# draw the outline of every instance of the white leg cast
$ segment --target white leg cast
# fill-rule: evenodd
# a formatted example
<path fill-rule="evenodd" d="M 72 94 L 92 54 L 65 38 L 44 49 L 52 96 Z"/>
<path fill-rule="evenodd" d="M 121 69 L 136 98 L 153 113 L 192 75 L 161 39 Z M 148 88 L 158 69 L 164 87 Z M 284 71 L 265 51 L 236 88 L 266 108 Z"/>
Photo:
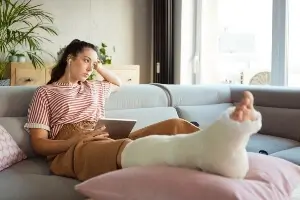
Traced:
<path fill-rule="evenodd" d="M 251 135 L 257 133 L 261 129 L 262 125 L 262 118 L 259 112 L 255 111 L 255 120 L 253 121 L 247 120 L 243 122 L 234 121 L 229 117 L 234 110 L 234 106 L 222 114 L 219 120 L 218 120 L 208 128 L 201 132 L 200 141 L 201 139 L 202 150 L 197 165 L 204 171 L 232 178 L 244 178 L 249 169 L 248 156 L 246 151 L 246 147 L 248 142 Z"/>
<path fill-rule="evenodd" d="M 251 134 L 256 133 L 261 127 L 261 117 L 260 113 L 256 112 L 256 120 L 254 121 L 237 122 L 230 119 L 230 115 L 234 108 L 231 108 L 224 112 L 218 121 L 212 124 L 208 129 L 189 134 L 169 136 L 155 135 L 138 139 L 128 144 L 123 150 L 121 163 L 123 168 L 135 166 L 160 165 L 165 165 L 192 168 L 200 168 L 205 171 L 230 177 L 237 178 L 243 177 L 248 168 L 248 160 L 245 147 Z"/>

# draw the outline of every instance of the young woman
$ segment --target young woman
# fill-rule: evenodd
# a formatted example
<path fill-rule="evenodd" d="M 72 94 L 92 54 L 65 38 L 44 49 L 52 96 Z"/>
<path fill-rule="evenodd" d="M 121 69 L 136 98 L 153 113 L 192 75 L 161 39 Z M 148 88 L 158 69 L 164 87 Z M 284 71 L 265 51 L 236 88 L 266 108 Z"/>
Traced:
<path fill-rule="evenodd" d="M 230 116 L 214 123 L 209 129 L 200 132 L 196 126 L 182 119 L 171 119 L 157 123 L 131 133 L 129 138 L 114 140 L 110 138 L 103 128 L 95 130 L 96 121 L 105 115 L 104 105 L 106 100 L 113 88 L 118 88 L 121 84 L 120 79 L 108 70 L 101 67 L 95 46 L 84 41 L 74 40 L 66 47 L 57 65 L 52 71 L 51 78 L 47 85 L 38 87 L 32 99 L 28 112 L 28 122 L 24 125 L 30 134 L 33 148 L 38 154 L 46 156 L 50 164 L 50 169 L 54 174 L 74 178 L 83 181 L 101 174 L 126 167 L 153 165 L 167 165 L 192 168 L 200 168 L 207 171 L 220 174 L 220 170 L 211 168 L 211 164 L 201 162 L 204 158 L 203 149 L 206 145 L 202 143 L 217 131 L 218 138 L 209 142 L 217 142 L 222 139 L 222 135 L 224 131 L 248 135 L 253 133 L 259 129 L 261 121 L 259 113 L 253 109 L 253 96 L 248 92 L 235 110 L 226 112 L 224 116 L 230 112 Z M 102 81 L 87 81 L 94 69 L 105 79 Z M 234 177 L 235 175 L 225 172 L 221 175 Z M 241 165 L 234 160 L 232 164 Z M 244 171 L 238 176 L 244 176 Z"/>

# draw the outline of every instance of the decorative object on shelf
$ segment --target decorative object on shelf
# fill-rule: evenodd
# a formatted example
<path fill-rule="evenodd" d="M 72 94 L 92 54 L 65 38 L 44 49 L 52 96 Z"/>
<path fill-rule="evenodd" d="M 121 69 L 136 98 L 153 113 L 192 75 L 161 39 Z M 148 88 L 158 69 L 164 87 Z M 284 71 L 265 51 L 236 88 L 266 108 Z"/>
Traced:
<path fill-rule="evenodd" d="M 17 51 L 15 49 L 11 49 L 10 51 L 9 49 L 9 53 L 8 60 L 11 62 L 17 62 L 18 58 L 17 55 Z"/>
<path fill-rule="evenodd" d="M 20 53 L 16 54 L 17 58 L 17 62 L 26 62 L 26 58 L 24 54 L 23 53 Z"/>
<path fill-rule="evenodd" d="M 47 37 L 46 39 L 46 34 L 51 35 L 59 35 L 53 26 L 53 18 L 51 14 L 45 11 L 41 8 L 42 4 L 37 5 L 33 5 L 31 0 L 18 1 L 12 0 L 0 0 L 0 54 L 5 55 L 3 61 L 8 61 L 9 52 L 13 51 L 16 49 L 22 49 L 25 55 L 27 55 L 32 64 L 35 69 L 46 66 L 44 62 L 40 55 L 43 53 L 53 56 L 41 47 L 46 43 L 43 42 L 51 42 Z M 11 60 L 16 62 L 16 52 L 13 52 Z M 20 57 L 20 61 L 24 61 L 24 57 Z M 43 32 L 43 38 L 40 34 Z M 20 23 L 22 27 L 20 30 Z"/>
<path fill-rule="evenodd" d="M 240 84 L 243 84 L 244 82 L 244 72 L 241 72 L 240 75 Z"/>
<path fill-rule="evenodd" d="M 226 79 L 223 81 L 222 82 L 222 83 L 227 84 L 232 84 L 232 80 Z"/>
<path fill-rule="evenodd" d="M 270 72 L 266 71 L 264 72 L 260 72 L 253 76 L 250 81 L 250 85 L 269 85 L 271 80 L 271 76 Z"/>

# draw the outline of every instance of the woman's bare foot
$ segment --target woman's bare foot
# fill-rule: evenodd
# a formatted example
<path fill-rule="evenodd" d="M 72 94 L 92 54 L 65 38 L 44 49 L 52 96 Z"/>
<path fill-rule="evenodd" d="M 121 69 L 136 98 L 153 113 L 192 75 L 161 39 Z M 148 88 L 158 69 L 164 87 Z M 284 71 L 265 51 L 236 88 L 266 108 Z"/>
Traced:
<path fill-rule="evenodd" d="M 254 119 L 255 121 L 255 110 L 253 105 L 254 103 L 254 98 L 252 93 L 248 91 L 246 91 L 245 90 L 244 95 L 241 101 L 236 107 L 234 111 L 231 115 L 231 119 L 241 122 L 249 120 L 253 121 Z"/>

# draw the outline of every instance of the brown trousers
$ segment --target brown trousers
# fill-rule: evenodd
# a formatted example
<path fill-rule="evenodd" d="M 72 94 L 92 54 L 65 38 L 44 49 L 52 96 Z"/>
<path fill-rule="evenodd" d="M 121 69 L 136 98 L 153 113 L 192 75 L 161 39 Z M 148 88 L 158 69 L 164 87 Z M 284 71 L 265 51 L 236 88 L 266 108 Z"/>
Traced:
<path fill-rule="evenodd" d="M 182 134 L 188 134 L 199 130 L 199 128 L 188 122 L 182 119 L 178 119 L 177 118 L 163 121 L 146 127 L 131 133 L 129 138 L 114 140 L 110 138 L 102 140 L 94 141 L 92 136 L 89 137 L 87 133 L 82 131 L 82 127 L 94 126 L 93 122 L 83 122 L 76 124 L 68 124 L 64 125 L 58 134 L 55 139 L 60 140 L 68 139 L 75 134 L 87 134 L 85 141 L 81 141 L 74 145 L 65 152 L 60 154 L 48 157 L 50 164 L 50 169 L 53 174 L 77 179 L 83 181 L 101 174 L 113 171 L 118 169 L 117 158 L 118 153 L 121 146 L 124 141 L 131 141 L 143 137 L 155 134 L 167 135 Z"/>

